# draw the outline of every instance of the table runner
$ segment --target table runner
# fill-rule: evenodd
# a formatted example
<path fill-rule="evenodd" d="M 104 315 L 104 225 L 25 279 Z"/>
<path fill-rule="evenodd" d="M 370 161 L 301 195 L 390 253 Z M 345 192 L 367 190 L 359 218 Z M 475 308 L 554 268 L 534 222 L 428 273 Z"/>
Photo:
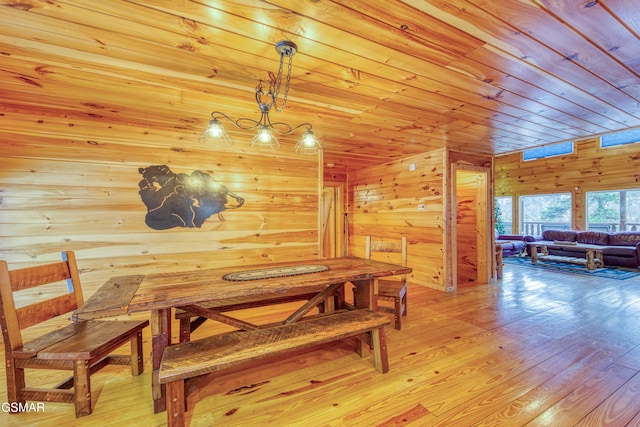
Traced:
<path fill-rule="evenodd" d="M 308 265 L 304 265 L 281 267 L 275 267 L 242 271 L 225 274 L 222 278 L 229 281 L 246 281 L 290 276 L 315 273 L 320 272 L 327 271 L 331 268 L 325 265 L 310 264 Z"/>

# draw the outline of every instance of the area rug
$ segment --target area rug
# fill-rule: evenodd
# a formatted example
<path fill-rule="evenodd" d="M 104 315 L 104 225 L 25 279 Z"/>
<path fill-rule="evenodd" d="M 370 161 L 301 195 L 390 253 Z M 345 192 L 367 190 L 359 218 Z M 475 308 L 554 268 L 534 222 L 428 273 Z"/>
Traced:
<path fill-rule="evenodd" d="M 572 264 L 544 261 L 540 261 L 536 264 L 532 264 L 529 257 L 505 257 L 503 260 L 504 264 L 515 265 L 534 268 L 541 268 L 554 271 L 571 274 L 575 274 L 592 276 L 618 280 L 624 280 L 635 277 L 640 276 L 640 270 L 627 268 L 609 268 L 611 267 L 598 268 L 595 270 L 587 270 L 586 267 Z"/>

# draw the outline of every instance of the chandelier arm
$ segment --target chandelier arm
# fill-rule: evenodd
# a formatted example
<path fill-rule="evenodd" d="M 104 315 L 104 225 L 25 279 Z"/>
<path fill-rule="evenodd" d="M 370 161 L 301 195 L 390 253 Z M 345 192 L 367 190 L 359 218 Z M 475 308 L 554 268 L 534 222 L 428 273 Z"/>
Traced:
<path fill-rule="evenodd" d="M 263 117 L 261 117 L 259 121 L 253 120 L 255 119 L 245 118 L 240 118 L 236 120 L 236 121 L 232 123 L 238 128 L 244 130 L 252 130 L 257 128 L 261 125 L 263 121 Z M 248 122 L 251 124 L 246 125 L 240 124 L 243 122 Z"/>
<path fill-rule="evenodd" d="M 283 122 L 270 122 L 268 115 L 265 124 L 275 130 L 278 134 L 283 135 L 288 135 L 294 132 L 301 127 L 306 126 L 306 130 L 310 131 L 312 129 L 312 125 L 309 123 L 302 123 L 295 126 L 292 126 L 287 123 Z M 278 129 L 276 126 L 281 127 L 283 130 Z"/>
<path fill-rule="evenodd" d="M 279 134 L 282 135 L 288 135 L 292 133 L 297 129 L 303 125 L 300 125 L 293 127 L 287 123 L 281 122 L 269 122 L 269 126 Z M 280 127 L 280 129 L 277 128 Z"/>
<path fill-rule="evenodd" d="M 300 128 L 304 126 L 306 126 L 306 130 L 311 131 L 312 127 L 313 126 L 309 123 L 305 123 L 307 122 L 296 125 L 298 126 L 293 127 L 291 132 L 295 131 Z"/>
<path fill-rule="evenodd" d="M 241 118 L 234 120 L 224 113 L 217 111 L 211 113 L 211 117 L 214 119 L 218 119 L 222 117 L 228 120 L 232 124 L 236 127 L 243 130 L 252 130 L 260 126 L 263 122 L 264 114 L 263 114 L 259 122 L 253 119 L 247 118 Z M 245 121 L 251 123 L 248 125 L 244 125 L 240 123 Z"/>
<path fill-rule="evenodd" d="M 311 132 L 312 126 L 310 123 L 302 123 L 292 127 L 292 126 L 289 125 L 285 123 L 284 124 L 289 127 L 290 130 L 286 133 L 289 134 L 290 134 L 294 132 L 300 128 L 304 126 L 306 126 L 306 130 Z M 274 123 L 279 125 L 281 124 L 279 123 Z"/>
<path fill-rule="evenodd" d="M 224 113 L 223 112 L 215 111 L 211 113 L 211 118 L 216 120 L 220 118 L 220 117 L 224 117 L 225 118 L 232 123 L 234 123 L 234 120 Z"/>

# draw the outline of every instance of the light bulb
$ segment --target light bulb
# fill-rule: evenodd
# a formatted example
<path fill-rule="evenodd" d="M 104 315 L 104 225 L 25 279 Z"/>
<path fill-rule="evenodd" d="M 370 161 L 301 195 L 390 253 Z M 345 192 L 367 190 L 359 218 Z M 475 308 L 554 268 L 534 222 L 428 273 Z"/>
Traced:
<path fill-rule="evenodd" d="M 265 143 L 265 144 L 270 142 L 272 137 L 271 133 L 267 127 L 265 126 L 261 126 L 259 133 L 258 138 L 261 143 Z"/>
<path fill-rule="evenodd" d="M 269 127 L 265 125 L 261 125 L 258 131 L 255 135 L 250 142 L 250 146 L 257 148 L 261 150 L 278 150 L 280 146 L 279 142 L 276 136 L 274 135 Z"/>
<path fill-rule="evenodd" d="M 307 147 L 311 147 L 315 146 L 317 142 L 315 138 L 313 133 L 311 131 L 307 130 L 304 135 L 303 138 L 303 144 Z"/>
<path fill-rule="evenodd" d="M 209 129 L 209 133 L 212 137 L 216 138 L 220 137 L 222 133 L 220 128 L 216 126 L 217 127 L 212 127 Z"/>
<path fill-rule="evenodd" d="M 202 132 L 198 140 L 201 143 L 206 144 L 210 144 L 214 146 L 230 146 L 234 143 L 224 129 L 223 124 L 215 117 L 210 120 L 208 125 L 206 129 Z"/>
<path fill-rule="evenodd" d="M 307 129 L 303 135 L 294 148 L 295 151 L 299 153 L 310 154 L 314 154 L 319 151 L 321 147 L 319 142 L 311 130 Z"/>
<path fill-rule="evenodd" d="M 222 124 L 216 119 L 212 119 L 214 120 L 211 120 L 208 127 L 209 135 L 212 137 L 217 138 L 221 136 L 222 136 L 223 131 Z"/>

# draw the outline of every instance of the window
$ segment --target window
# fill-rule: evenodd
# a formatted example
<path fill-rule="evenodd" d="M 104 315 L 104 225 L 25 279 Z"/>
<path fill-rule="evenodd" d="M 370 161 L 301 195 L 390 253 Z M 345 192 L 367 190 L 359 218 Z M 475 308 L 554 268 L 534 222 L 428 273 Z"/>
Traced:
<path fill-rule="evenodd" d="M 499 234 L 513 234 L 513 225 L 512 221 L 513 209 L 513 199 L 510 195 L 505 197 L 496 197 L 494 202 L 495 218 L 496 229 Z"/>
<path fill-rule="evenodd" d="M 568 141 L 566 142 L 560 143 L 531 149 L 523 151 L 523 160 L 525 161 L 532 160 L 549 157 L 564 155 L 573 153 L 573 141 Z"/>
<path fill-rule="evenodd" d="M 561 193 L 559 194 L 539 195 L 521 196 L 519 200 L 520 206 L 520 230 L 522 235 L 541 235 L 542 231 L 549 229 L 554 229 L 567 230 L 571 229 L 571 193 Z"/>
<path fill-rule="evenodd" d="M 635 143 L 640 141 L 640 129 L 635 129 L 629 131 L 619 132 L 602 136 L 600 139 L 600 147 L 602 148 L 613 147 L 621 145 Z"/>
<path fill-rule="evenodd" d="M 590 192 L 586 192 L 587 216 L 587 229 L 595 231 L 606 231 L 610 232 L 621 231 L 636 231 L 640 229 L 640 189 L 629 190 Z"/>

